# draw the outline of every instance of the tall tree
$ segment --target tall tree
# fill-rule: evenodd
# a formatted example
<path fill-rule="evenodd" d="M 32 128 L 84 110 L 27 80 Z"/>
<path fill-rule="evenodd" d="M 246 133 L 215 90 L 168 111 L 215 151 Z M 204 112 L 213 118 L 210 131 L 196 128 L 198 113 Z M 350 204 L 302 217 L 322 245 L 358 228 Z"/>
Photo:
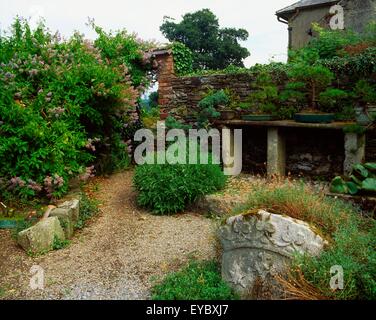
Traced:
<path fill-rule="evenodd" d="M 174 18 L 165 17 L 160 29 L 164 36 L 171 42 L 176 41 L 181 42 L 187 46 L 193 53 L 194 59 L 194 69 L 223 69 L 231 64 L 236 66 L 243 67 L 243 60 L 250 55 L 249 51 L 240 45 L 238 41 L 246 41 L 249 35 L 246 29 L 226 28 L 221 29 L 217 17 L 208 9 L 203 9 L 193 13 L 184 14 L 182 22 L 178 23 L 174 22 Z"/>

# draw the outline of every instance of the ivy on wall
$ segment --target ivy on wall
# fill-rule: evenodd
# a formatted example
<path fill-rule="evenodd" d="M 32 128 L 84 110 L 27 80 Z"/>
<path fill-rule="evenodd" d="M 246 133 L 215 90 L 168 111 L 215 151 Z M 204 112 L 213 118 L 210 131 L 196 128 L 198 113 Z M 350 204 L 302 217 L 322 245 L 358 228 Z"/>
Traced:
<path fill-rule="evenodd" d="M 193 72 L 193 55 L 190 49 L 183 44 L 179 42 L 174 42 L 172 45 L 172 49 L 174 60 L 174 66 L 175 72 L 178 76 L 182 76 Z"/>

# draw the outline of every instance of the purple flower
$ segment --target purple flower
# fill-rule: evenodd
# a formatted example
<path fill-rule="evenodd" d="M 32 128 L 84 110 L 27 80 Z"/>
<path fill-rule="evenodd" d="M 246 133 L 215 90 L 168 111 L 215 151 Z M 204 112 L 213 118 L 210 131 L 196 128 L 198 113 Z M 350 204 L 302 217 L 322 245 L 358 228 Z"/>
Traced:
<path fill-rule="evenodd" d="M 25 181 L 23 180 L 19 177 L 15 177 L 10 179 L 11 188 L 22 187 L 26 186 L 25 185 Z"/>
<path fill-rule="evenodd" d="M 29 75 L 32 77 L 36 76 L 38 74 L 38 70 L 36 69 L 32 69 L 29 71 Z"/>

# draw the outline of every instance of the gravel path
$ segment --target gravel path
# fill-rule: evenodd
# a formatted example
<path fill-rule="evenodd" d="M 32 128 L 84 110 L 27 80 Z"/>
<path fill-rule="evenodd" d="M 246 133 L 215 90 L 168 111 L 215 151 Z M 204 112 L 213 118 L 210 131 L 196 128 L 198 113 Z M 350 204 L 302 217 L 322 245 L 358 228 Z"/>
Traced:
<path fill-rule="evenodd" d="M 126 171 L 98 181 L 99 189 L 95 196 L 101 201 L 101 213 L 91 221 L 83 231 L 77 232 L 68 247 L 39 257 L 29 257 L 11 238 L 9 231 L 0 230 L 0 299 L 146 299 L 150 297 L 150 289 L 153 278 L 161 276 L 184 265 L 191 256 L 206 259 L 216 256 L 214 225 L 213 221 L 193 212 L 172 216 L 155 216 L 135 206 L 135 194 L 132 188 L 132 171 Z M 30 269 L 34 265 L 40 265 L 45 271 L 45 289 L 32 291 L 29 287 Z"/>

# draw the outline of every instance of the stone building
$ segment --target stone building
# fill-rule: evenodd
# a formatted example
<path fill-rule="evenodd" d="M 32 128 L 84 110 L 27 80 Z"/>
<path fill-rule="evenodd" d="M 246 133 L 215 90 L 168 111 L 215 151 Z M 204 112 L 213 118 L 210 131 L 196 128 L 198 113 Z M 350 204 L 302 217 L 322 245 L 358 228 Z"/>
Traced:
<path fill-rule="evenodd" d="M 314 34 L 312 30 L 312 23 L 318 23 L 321 27 L 329 28 L 334 30 L 339 29 L 351 29 L 358 32 L 362 31 L 371 20 L 376 20 L 376 0 L 312 0 L 302 0 L 276 12 L 278 21 L 288 25 L 289 39 L 288 49 L 298 49 L 306 45 Z"/>

